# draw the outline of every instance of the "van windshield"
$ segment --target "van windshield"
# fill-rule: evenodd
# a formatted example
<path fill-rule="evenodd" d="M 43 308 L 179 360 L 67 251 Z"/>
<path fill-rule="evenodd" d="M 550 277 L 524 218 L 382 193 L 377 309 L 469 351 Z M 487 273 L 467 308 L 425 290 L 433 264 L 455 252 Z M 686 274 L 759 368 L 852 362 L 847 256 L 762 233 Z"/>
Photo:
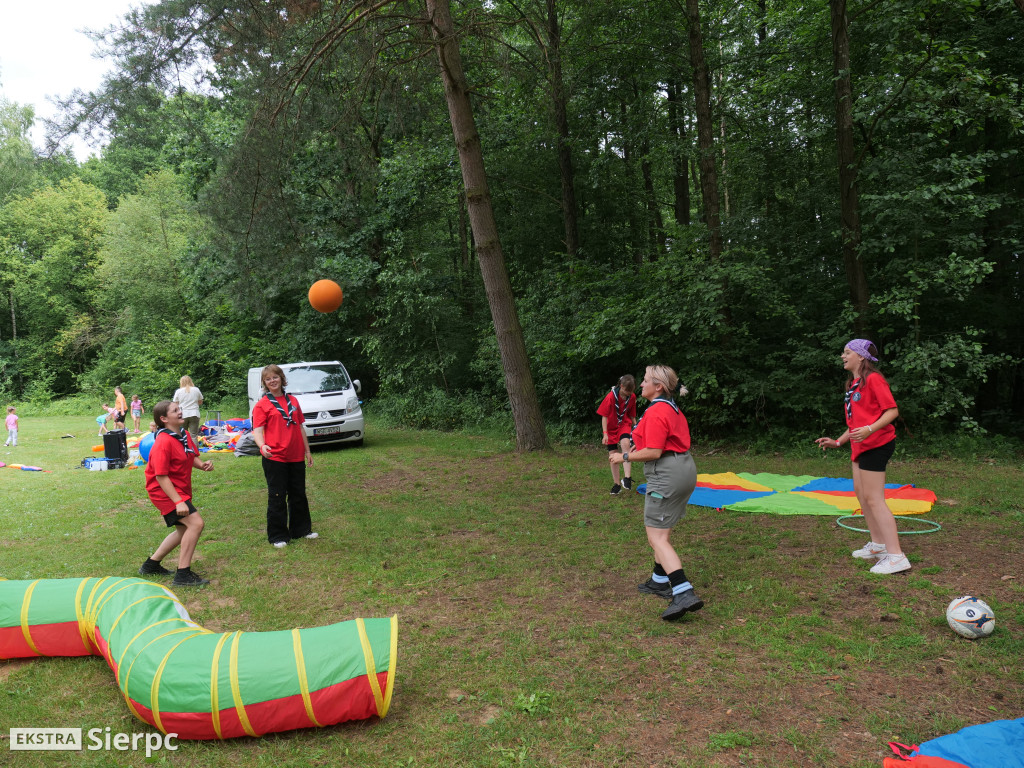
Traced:
<path fill-rule="evenodd" d="M 348 375 L 343 366 L 336 364 L 323 364 L 289 368 L 285 372 L 288 383 L 286 389 L 289 394 L 327 393 L 347 390 L 351 385 Z"/>

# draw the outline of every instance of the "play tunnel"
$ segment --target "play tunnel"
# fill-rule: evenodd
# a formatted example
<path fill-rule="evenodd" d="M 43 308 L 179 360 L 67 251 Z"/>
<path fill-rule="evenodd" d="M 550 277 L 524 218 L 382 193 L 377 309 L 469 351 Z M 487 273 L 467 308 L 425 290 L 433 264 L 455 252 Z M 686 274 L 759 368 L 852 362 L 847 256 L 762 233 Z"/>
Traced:
<path fill-rule="evenodd" d="M 162 585 L 139 578 L 95 578 L 0 582 L 0 659 L 98 655 L 106 660 L 131 712 L 160 731 L 188 739 L 221 739 L 264 734 L 386 715 L 392 698 L 397 650 L 397 615 L 387 619 L 357 619 L 320 627 L 267 632 L 213 632 L 194 623 L 177 597 Z"/>

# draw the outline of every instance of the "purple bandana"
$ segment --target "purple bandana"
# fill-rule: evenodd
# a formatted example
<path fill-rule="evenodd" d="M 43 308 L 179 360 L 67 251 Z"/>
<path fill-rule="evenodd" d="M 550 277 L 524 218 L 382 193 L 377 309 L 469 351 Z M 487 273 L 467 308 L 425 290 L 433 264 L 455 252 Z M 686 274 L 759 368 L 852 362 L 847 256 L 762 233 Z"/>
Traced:
<path fill-rule="evenodd" d="M 869 348 L 874 343 L 866 339 L 853 339 L 846 344 L 846 348 L 866 359 L 867 359 L 873 362 L 878 362 L 877 358 L 871 355 Z"/>

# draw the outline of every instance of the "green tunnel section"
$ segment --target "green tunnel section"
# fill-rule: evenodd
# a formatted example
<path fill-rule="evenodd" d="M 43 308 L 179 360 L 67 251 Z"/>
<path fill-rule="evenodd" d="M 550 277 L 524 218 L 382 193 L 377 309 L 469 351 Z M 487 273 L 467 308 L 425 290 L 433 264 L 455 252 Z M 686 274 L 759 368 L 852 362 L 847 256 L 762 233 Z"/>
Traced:
<path fill-rule="evenodd" d="M 397 650 L 397 619 L 357 619 L 321 627 L 268 632 L 211 632 L 192 621 L 181 602 L 167 588 L 140 578 L 101 578 L 0 582 L 0 659 L 45 656 L 101 655 L 108 661 L 129 708 L 139 718 L 166 733 L 176 733 L 179 738 L 214 739 L 267 733 L 385 715 L 391 703 Z"/>

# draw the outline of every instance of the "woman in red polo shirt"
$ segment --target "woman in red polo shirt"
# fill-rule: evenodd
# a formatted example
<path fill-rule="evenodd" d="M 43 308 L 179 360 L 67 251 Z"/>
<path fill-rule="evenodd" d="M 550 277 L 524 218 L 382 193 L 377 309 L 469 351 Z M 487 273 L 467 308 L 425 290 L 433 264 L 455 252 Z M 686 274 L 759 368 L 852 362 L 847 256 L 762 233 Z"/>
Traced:
<path fill-rule="evenodd" d="M 597 414 L 602 417 L 602 429 L 603 441 L 609 452 L 628 450 L 631 430 L 636 424 L 636 413 L 635 378 L 627 373 L 619 379 L 618 385 L 607 394 L 597 410 Z M 613 485 L 610 491 L 610 495 L 618 495 L 622 489 L 631 490 L 631 465 L 627 462 L 622 465 L 623 476 L 620 485 L 620 471 L 618 463 L 610 463 L 613 480 Z"/>
<path fill-rule="evenodd" d="M 688 500 L 696 486 L 696 468 L 690 453 L 690 437 L 687 420 L 673 399 L 675 392 L 683 396 L 688 392 L 679 383 L 676 373 L 665 365 L 648 366 L 641 387 L 641 395 L 650 403 L 632 433 L 632 441 L 635 447 L 625 452 L 608 454 L 612 465 L 632 460 L 644 462 L 644 471 L 647 484 L 644 511 L 644 520 L 648 541 L 654 552 L 655 562 L 652 577 L 637 587 L 639 591 L 671 600 L 661 618 L 668 620 L 676 619 L 687 612 L 701 609 L 704 603 L 696 594 L 684 571 L 679 557 L 669 540 L 671 531 L 685 513 Z"/>
<path fill-rule="evenodd" d="M 274 547 L 283 548 L 293 539 L 303 538 L 314 539 L 319 535 L 312 530 L 309 508 L 305 488 L 305 469 L 312 466 L 313 462 L 304 427 L 304 416 L 295 398 L 284 391 L 287 381 L 283 371 L 278 365 L 267 365 L 260 374 L 265 395 L 255 404 L 253 411 L 253 437 L 260 450 L 263 468 L 268 487 L 267 530 L 268 539 Z"/>
<path fill-rule="evenodd" d="M 887 382 L 875 365 L 878 361 L 876 344 L 866 339 L 853 339 L 846 345 L 842 354 L 843 367 L 850 375 L 844 400 L 847 429 L 838 439 L 820 437 L 815 442 L 824 449 L 837 448 L 846 443 L 850 443 L 854 488 L 872 539 L 865 546 L 851 553 L 856 558 L 877 561 L 869 570 L 874 574 L 890 574 L 911 570 L 911 565 L 901 548 L 894 516 L 885 499 L 885 469 L 895 450 L 895 429 L 892 424 L 899 415 L 897 406 Z"/>
<path fill-rule="evenodd" d="M 195 444 L 188 432 L 181 431 L 184 423 L 180 406 L 176 403 L 164 400 L 154 405 L 152 416 L 158 428 L 145 470 L 146 488 L 151 501 L 161 513 L 167 526 L 174 529 L 139 569 L 139 575 L 166 575 L 172 573 L 161 565 L 161 560 L 180 544 L 177 570 L 171 586 L 197 586 L 208 584 L 208 580 L 191 571 L 190 566 L 196 546 L 204 528 L 204 521 L 193 504 L 191 478 L 193 468 L 212 472 L 213 462 L 201 460 Z"/>

